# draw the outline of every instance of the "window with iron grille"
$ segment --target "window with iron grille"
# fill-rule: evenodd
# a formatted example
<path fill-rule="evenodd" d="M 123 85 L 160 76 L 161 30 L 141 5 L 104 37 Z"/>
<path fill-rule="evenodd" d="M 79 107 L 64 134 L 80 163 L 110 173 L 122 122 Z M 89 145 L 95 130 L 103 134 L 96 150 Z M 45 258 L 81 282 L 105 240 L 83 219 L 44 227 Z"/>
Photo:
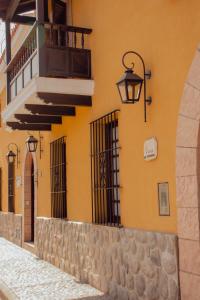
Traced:
<path fill-rule="evenodd" d="M 65 218 L 67 217 L 67 213 L 66 180 L 66 146 L 65 137 L 64 137 L 52 142 L 50 145 L 50 157 L 51 179 L 51 213 L 52 217 L 57 218 Z"/>
<path fill-rule="evenodd" d="M 15 190 L 15 164 L 14 162 L 10 163 L 9 161 L 8 166 L 8 211 L 14 213 L 15 211 L 14 203 L 15 199 L 15 194 L 14 196 Z"/>
<path fill-rule="evenodd" d="M 91 138 L 91 159 L 92 203 L 93 223 L 115 226 L 119 226 L 121 222 L 120 211 L 120 198 L 119 167 L 119 146 L 118 123 L 118 111 L 115 111 L 95 121 L 90 124 Z"/>

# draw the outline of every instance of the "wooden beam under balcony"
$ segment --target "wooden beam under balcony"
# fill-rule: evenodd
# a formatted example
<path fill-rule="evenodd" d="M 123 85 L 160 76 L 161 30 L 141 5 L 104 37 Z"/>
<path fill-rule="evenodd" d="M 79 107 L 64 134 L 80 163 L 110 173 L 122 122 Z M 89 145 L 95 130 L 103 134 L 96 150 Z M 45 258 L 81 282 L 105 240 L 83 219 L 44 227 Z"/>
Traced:
<path fill-rule="evenodd" d="M 25 16 L 15 15 L 12 20 L 14 23 L 29 25 L 33 25 L 35 23 L 36 19 L 36 18 L 28 16 Z"/>
<path fill-rule="evenodd" d="M 13 17 L 20 2 L 20 0 L 11 0 L 7 9 L 6 16 L 6 20 L 12 20 Z"/>
<path fill-rule="evenodd" d="M 23 2 L 22 1 L 18 7 L 17 6 L 16 14 L 20 14 L 31 11 L 35 10 L 36 6 L 35 0 L 28 0 L 30 1 Z"/>
<path fill-rule="evenodd" d="M 34 114 L 42 115 L 59 116 L 75 116 L 76 112 L 75 107 L 65 106 L 46 105 L 29 104 L 25 104 L 25 108 Z"/>
<path fill-rule="evenodd" d="M 7 126 L 8 126 L 14 130 L 23 130 L 40 131 L 51 131 L 51 124 L 25 124 L 17 122 L 6 122 Z"/>
<path fill-rule="evenodd" d="M 61 116 L 57 116 L 41 115 L 37 115 L 19 114 L 15 114 L 15 118 L 21 122 L 24 123 L 35 124 L 33 123 L 40 124 L 62 124 L 62 118 Z"/>
<path fill-rule="evenodd" d="M 66 105 L 83 106 L 92 106 L 92 98 L 91 96 L 79 95 L 61 94 L 55 93 L 48 93 L 40 92 L 36 95 L 46 103 L 50 103 L 60 105 Z"/>

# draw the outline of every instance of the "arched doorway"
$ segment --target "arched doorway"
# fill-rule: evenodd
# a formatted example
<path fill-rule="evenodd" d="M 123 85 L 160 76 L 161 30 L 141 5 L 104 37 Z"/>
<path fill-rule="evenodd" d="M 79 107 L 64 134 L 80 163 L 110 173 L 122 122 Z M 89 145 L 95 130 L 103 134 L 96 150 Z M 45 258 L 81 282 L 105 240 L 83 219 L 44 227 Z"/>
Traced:
<path fill-rule="evenodd" d="M 25 162 L 24 179 L 24 242 L 34 242 L 34 238 L 35 218 L 35 172 L 34 161 L 31 153 L 27 153 Z"/>
<path fill-rule="evenodd" d="M 177 132 L 176 153 L 176 181 L 177 199 L 178 221 L 179 255 L 180 271 L 181 300 L 199 300 L 200 294 L 200 209 L 199 201 L 200 193 L 200 150 L 200 128 L 199 124 L 200 118 L 200 46 L 197 50 L 193 61 L 185 84 L 179 112 Z"/>

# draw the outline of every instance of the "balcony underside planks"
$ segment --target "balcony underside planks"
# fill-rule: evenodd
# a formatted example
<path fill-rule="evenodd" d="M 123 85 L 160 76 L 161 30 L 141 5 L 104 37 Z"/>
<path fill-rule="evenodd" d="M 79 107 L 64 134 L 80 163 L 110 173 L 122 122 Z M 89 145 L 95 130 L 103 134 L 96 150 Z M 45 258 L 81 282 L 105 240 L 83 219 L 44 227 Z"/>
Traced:
<path fill-rule="evenodd" d="M 12 21 L 15 23 L 21 24 L 30 25 L 30 26 L 34 24 L 36 20 L 36 18 L 29 16 L 25 16 L 17 15 L 13 17 Z"/>
<path fill-rule="evenodd" d="M 16 130 L 24 130 L 41 131 L 51 131 L 51 124 L 30 124 L 15 122 L 8 122 L 6 123 L 11 129 Z"/>
<path fill-rule="evenodd" d="M 92 98 L 91 96 L 83 95 L 76 95 L 64 94 L 50 93 L 38 92 L 37 95 L 38 97 L 44 101 L 44 102 L 49 104 L 50 103 L 59 105 L 63 105 L 86 106 L 92 106 Z"/>
<path fill-rule="evenodd" d="M 60 116 L 41 115 L 36 115 L 24 114 L 15 114 L 15 118 L 21 122 L 21 123 L 36 124 L 62 124 L 62 117 Z"/>
<path fill-rule="evenodd" d="M 51 128 L 51 124 L 62 124 L 62 116 L 75 116 L 76 112 L 75 107 L 65 106 L 42 105 L 31 104 L 25 104 L 25 108 L 33 114 L 16 114 L 14 115 L 17 120 L 19 120 L 19 122 L 15 121 L 16 122 L 6 122 L 7 126 L 14 130 L 26 130 L 51 131 L 52 127 Z"/>
<path fill-rule="evenodd" d="M 44 100 L 49 101 L 55 103 L 62 103 L 66 105 L 44 104 L 25 104 L 24 107 L 27 112 L 22 113 L 15 113 L 14 116 L 17 121 L 13 121 L 11 120 L 6 122 L 7 126 L 8 126 L 14 130 L 32 130 L 49 131 L 52 129 L 51 124 L 62 124 L 62 116 L 76 116 L 76 106 L 90 106 L 92 101 L 91 100 L 91 96 L 69 95 L 57 94 L 53 95 L 49 93 L 38 93 L 38 96 Z M 68 104 L 73 104 L 73 106 L 68 106 Z M 51 99 L 57 99 L 54 101 Z"/>
<path fill-rule="evenodd" d="M 76 115 L 76 111 L 75 107 L 67 106 L 46 105 L 35 104 L 25 104 L 25 108 L 31 112 L 32 114 L 39 115 L 59 116 L 74 116 Z"/>

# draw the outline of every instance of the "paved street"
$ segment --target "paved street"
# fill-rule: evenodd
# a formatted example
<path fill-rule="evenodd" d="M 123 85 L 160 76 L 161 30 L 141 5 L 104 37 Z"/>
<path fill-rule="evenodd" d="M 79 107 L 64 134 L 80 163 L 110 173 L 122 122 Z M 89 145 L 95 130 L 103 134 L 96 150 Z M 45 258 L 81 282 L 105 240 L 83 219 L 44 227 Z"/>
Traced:
<path fill-rule="evenodd" d="M 75 278 L 61 271 L 50 264 L 39 259 L 35 256 L 25 250 L 18 247 L 2 238 L 0 238 L 0 285 L 7 287 L 10 292 L 9 298 L 25 300 L 33 299 L 42 300 L 66 300 L 70 299 L 95 300 L 101 300 L 108 299 L 100 292 L 89 285 L 77 283 Z M 0 294 L 0 300 L 1 298 L 1 292 Z"/>

